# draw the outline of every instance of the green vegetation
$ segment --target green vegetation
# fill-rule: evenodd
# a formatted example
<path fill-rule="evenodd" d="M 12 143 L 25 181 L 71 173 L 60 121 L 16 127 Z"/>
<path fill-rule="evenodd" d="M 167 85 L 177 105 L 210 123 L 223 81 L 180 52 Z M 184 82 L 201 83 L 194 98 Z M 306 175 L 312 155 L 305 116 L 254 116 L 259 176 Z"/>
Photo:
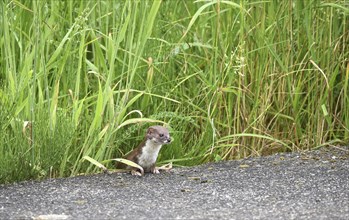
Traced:
<path fill-rule="evenodd" d="M 4 183 L 29 179 L 67 176 L 99 171 L 98 167 L 84 160 L 83 156 L 88 156 L 100 162 L 121 156 L 137 145 L 149 125 L 164 122 L 169 125 L 174 142 L 162 149 L 159 162 L 164 163 L 171 161 L 176 165 L 192 165 L 204 162 L 264 155 L 278 152 L 313 149 L 322 146 L 349 143 L 349 49 L 349 8 L 347 0 L 327 1 L 314 0 L 302 1 L 250 1 L 246 0 L 150 1 L 109 1 L 3 0 L 0 6 L 0 182 Z M 106 167 L 113 168 L 113 163 L 106 163 Z"/>

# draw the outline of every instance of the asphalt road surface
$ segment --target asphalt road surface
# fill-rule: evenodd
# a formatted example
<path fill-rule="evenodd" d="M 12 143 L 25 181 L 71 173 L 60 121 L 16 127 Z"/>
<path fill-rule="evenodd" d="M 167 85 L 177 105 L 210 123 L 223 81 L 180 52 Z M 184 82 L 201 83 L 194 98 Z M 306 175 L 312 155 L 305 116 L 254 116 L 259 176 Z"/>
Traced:
<path fill-rule="evenodd" d="M 158 175 L 147 174 L 143 177 L 138 177 L 127 174 L 101 174 L 68 178 L 46 180 L 41 182 L 33 181 L 7 185 L 0 185 L 0 219 L 349 219 L 349 147 L 334 147 L 306 153 L 278 154 L 272 156 L 208 164 L 196 167 L 184 168 L 175 168 L 168 173 L 162 173 Z"/>

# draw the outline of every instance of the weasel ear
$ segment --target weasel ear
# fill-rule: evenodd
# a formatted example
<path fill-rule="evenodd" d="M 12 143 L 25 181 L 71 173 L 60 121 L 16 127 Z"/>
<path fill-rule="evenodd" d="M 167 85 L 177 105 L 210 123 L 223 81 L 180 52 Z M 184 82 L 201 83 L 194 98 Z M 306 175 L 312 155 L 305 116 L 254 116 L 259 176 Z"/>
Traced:
<path fill-rule="evenodd" d="M 154 132 L 154 128 L 153 127 L 149 127 L 147 131 L 147 137 L 148 137 Z"/>

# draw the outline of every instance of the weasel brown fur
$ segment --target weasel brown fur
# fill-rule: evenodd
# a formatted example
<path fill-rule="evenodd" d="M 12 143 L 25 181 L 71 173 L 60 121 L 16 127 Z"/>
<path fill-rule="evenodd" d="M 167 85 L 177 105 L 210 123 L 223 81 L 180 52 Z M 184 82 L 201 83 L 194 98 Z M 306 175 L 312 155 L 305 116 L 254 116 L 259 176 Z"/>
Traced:
<path fill-rule="evenodd" d="M 169 134 L 168 129 L 162 126 L 152 126 L 148 128 L 148 129 L 144 139 L 138 147 L 125 156 L 126 159 L 134 162 L 141 166 L 144 170 L 144 172 L 150 172 L 155 174 L 160 173 L 156 167 L 156 161 L 160 150 L 162 145 L 171 143 L 171 139 Z M 117 168 L 121 169 L 125 168 L 130 170 L 130 167 L 122 163 L 118 163 Z M 131 168 L 131 173 L 134 175 L 141 175 L 135 168 Z"/>

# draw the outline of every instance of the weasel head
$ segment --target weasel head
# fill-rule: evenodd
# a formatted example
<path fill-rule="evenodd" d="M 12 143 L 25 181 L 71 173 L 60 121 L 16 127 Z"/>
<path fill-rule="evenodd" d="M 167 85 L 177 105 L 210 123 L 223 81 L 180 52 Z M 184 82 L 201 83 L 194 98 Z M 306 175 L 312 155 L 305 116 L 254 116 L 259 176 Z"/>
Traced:
<path fill-rule="evenodd" d="M 168 129 L 162 126 L 152 126 L 148 128 L 146 136 L 147 140 L 151 140 L 153 142 L 158 145 L 169 144 L 171 141 L 171 137 L 170 137 Z"/>

